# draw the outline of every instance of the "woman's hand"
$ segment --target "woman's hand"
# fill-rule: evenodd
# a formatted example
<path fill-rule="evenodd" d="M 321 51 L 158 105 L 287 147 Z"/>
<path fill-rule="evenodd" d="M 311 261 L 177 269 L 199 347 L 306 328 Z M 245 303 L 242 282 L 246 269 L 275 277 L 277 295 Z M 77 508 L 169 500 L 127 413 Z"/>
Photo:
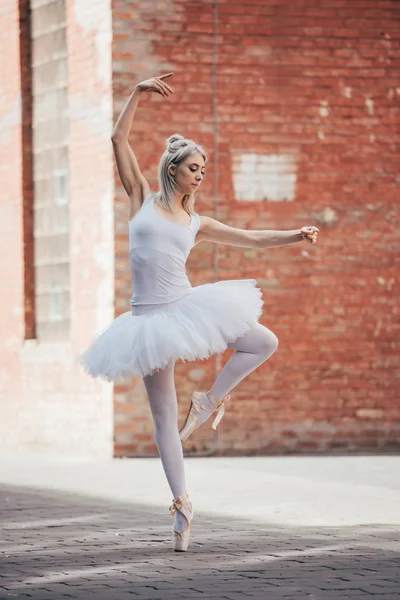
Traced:
<path fill-rule="evenodd" d="M 154 92 L 158 93 L 164 97 L 167 97 L 176 92 L 172 89 L 168 84 L 163 81 L 173 75 L 173 72 L 167 74 L 156 77 L 151 78 L 147 80 L 143 81 L 136 85 L 136 89 L 142 92 Z"/>
<path fill-rule="evenodd" d="M 301 233 L 304 239 L 311 243 L 316 243 L 319 231 L 318 227 L 312 226 L 306 226 L 301 228 Z"/>

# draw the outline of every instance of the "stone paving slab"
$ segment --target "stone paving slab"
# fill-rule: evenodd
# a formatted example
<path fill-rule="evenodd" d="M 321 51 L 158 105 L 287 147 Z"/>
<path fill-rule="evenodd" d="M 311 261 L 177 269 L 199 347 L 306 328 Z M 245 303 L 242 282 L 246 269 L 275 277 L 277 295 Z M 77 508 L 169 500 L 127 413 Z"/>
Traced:
<path fill-rule="evenodd" d="M 157 460 L 99 461 L 72 460 L 43 457 L 0 457 L 0 600 L 11 598 L 95 600 L 160 600 L 210 598 L 233 600 L 249 598 L 272 600 L 290 599 L 327 600 L 350 598 L 400 599 L 400 460 L 396 457 L 361 457 L 275 458 L 189 459 L 187 469 L 196 510 L 189 553 L 172 552 L 172 520 L 168 513 L 169 495 Z M 281 497 L 280 513 L 275 513 L 279 493 Z M 249 485 L 255 501 L 250 502 Z"/>

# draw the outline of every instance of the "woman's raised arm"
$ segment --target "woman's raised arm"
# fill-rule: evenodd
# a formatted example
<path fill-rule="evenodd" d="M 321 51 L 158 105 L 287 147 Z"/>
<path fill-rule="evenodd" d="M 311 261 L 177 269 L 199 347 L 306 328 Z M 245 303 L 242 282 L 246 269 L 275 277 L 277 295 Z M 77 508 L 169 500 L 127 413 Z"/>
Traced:
<path fill-rule="evenodd" d="M 150 191 L 149 185 L 140 170 L 137 160 L 128 140 L 135 112 L 139 102 L 140 96 L 145 92 L 154 92 L 166 97 L 174 93 L 173 89 L 164 82 L 163 80 L 171 76 L 172 72 L 168 74 L 146 80 L 137 85 L 129 98 L 118 119 L 114 127 L 111 138 L 118 171 L 122 183 L 130 199 L 129 214 L 128 218 L 131 219 L 140 208 L 144 199 Z"/>

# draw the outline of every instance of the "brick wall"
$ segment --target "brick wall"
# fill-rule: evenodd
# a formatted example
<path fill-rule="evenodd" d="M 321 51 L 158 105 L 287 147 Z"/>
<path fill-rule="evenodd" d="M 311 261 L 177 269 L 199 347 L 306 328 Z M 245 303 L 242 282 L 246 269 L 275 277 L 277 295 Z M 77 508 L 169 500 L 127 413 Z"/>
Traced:
<path fill-rule="evenodd" d="M 130 139 L 146 178 L 156 187 L 156 166 L 167 136 L 176 131 L 201 142 L 212 154 L 207 178 L 196 198 L 196 209 L 234 226 L 247 228 L 290 229 L 313 223 L 320 227 L 320 242 L 316 247 L 303 244 L 261 251 L 203 244 L 193 250 L 188 265 L 193 285 L 219 279 L 256 277 L 263 290 L 265 303 L 262 321 L 280 337 L 278 352 L 236 388 L 216 439 L 208 425 L 185 442 L 186 450 L 253 451 L 265 452 L 347 450 L 399 447 L 400 420 L 399 398 L 398 249 L 397 203 L 399 191 L 398 163 L 399 71 L 399 4 L 394 0 L 337 0 L 294 3 L 270 1 L 218 1 L 218 12 L 212 2 L 138 2 L 131 11 L 121 0 L 113 4 L 114 121 L 137 80 L 174 70 L 175 97 L 165 100 L 158 96 L 142 98 Z M 150 416 L 141 381 L 115 389 L 116 454 L 155 452 Z M 127 249 L 126 197 L 119 185 L 115 209 L 117 313 L 127 309 L 130 292 Z M 176 381 L 182 419 L 186 412 L 191 389 L 209 389 L 218 369 L 230 353 L 217 360 L 176 365 Z"/>
<path fill-rule="evenodd" d="M 68 130 L 69 217 L 70 320 L 68 338 L 58 341 L 36 337 L 32 325 L 32 319 L 26 305 L 26 293 L 30 284 L 24 282 L 32 271 L 33 256 L 28 247 L 24 253 L 24 239 L 29 241 L 32 228 L 26 203 L 32 202 L 32 176 L 29 183 L 29 168 L 33 166 L 33 179 L 35 175 L 34 161 L 29 166 L 29 152 L 22 148 L 25 119 L 29 119 L 29 108 L 24 111 L 19 89 L 26 73 L 26 39 L 19 45 L 19 18 L 29 19 L 29 4 L 23 1 L 7 0 L 0 7 L 1 36 L 0 51 L 2 56 L 8 56 L 0 71 L 0 150 L 1 154 L 0 187 L 1 192 L 0 213 L 2 228 L 0 243 L 2 270 L 0 335 L 2 339 L 0 369 L 0 432 L 3 450 L 64 453 L 71 455 L 111 456 L 113 450 L 112 433 L 112 386 L 92 380 L 82 373 L 75 361 L 94 332 L 106 324 L 114 315 L 113 212 L 112 149 L 110 143 L 111 121 L 111 24 L 108 2 L 64 2 L 56 0 L 48 5 L 48 11 L 64 11 L 68 53 Z M 54 83 L 49 70 L 44 69 L 32 86 L 46 90 Z M 47 49 L 42 45 L 41 58 L 51 58 L 55 53 L 52 34 L 47 36 Z M 49 13 L 39 23 L 44 31 Z M 20 31 L 27 32 L 27 27 L 23 24 Z M 34 60 L 40 59 L 36 52 Z"/>
<path fill-rule="evenodd" d="M 176 94 L 168 100 L 155 96 L 142 98 L 130 140 L 146 177 L 155 189 L 157 162 L 168 136 L 176 131 L 201 142 L 212 154 L 207 177 L 197 197 L 197 210 L 231 225 L 248 228 L 289 229 L 316 223 L 322 232 L 317 247 L 302 244 L 262 251 L 204 244 L 194 248 L 187 266 L 194 285 L 219 279 L 256 277 L 264 292 L 265 306 L 261 321 L 280 337 L 278 353 L 237 386 L 217 434 L 207 425 L 185 442 L 186 451 L 257 452 L 387 449 L 399 448 L 398 235 L 397 231 L 399 80 L 399 4 L 394 0 L 332 0 L 325 2 L 306 0 L 299 5 L 275 1 L 245 2 L 140 1 L 133 7 L 120 0 L 110 4 L 93 0 L 65 1 L 68 60 L 68 174 L 70 317 L 68 337 L 58 341 L 36 339 L 33 294 L 32 184 L 34 176 L 28 128 L 32 115 L 28 100 L 27 50 L 20 41 L 19 20 L 29 18 L 28 0 L 7 0 L 0 5 L 1 52 L 8 57 L 0 72 L 0 194 L 2 277 L 7 283 L 1 287 L 0 435 L 5 449 L 95 455 L 156 453 L 150 412 L 141 380 L 114 387 L 84 376 L 74 361 L 93 335 L 117 314 L 129 309 L 130 277 L 128 265 L 127 200 L 112 162 L 111 127 L 137 80 L 173 69 Z M 176 364 L 176 381 L 182 419 L 185 415 L 192 389 L 208 389 L 230 352 L 204 361 Z M 50 9 L 58 10 L 63 1 L 54 0 Z"/>

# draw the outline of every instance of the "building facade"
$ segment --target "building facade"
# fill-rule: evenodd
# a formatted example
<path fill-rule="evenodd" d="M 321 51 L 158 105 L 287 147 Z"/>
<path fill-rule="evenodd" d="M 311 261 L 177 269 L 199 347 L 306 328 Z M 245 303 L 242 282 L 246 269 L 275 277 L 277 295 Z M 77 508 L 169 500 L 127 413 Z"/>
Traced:
<path fill-rule="evenodd" d="M 398 24 L 400 8 L 396 0 L 332 0 L 328 3 L 306 0 L 300 5 L 260 1 L 140 1 L 134 5 L 88 0 L 4 0 L 1 9 L 0 130 L 2 235 L 0 239 L 2 271 L 1 304 L 0 431 L 5 450 L 97 456 L 141 456 L 157 454 L 149 408 L 142 380 L 114 385 L 86 377 L 75 361 L 94 335 L 116 315 L 128 310 L 131 287 L 128 259 L 127 198 L 116 173 L 110 138 L 113 124 L 137 81 L 173 70 L 174 97 L 142 96 L 129 139 L 151 188 L 156 189 L 157 164 L 167 137 L 176 132 L 200 142 L 211 155 L 206 179 L 196 199 L 196 210 L 236 227 L 254 229 L 295 229 L 312 223 L 321 229 L 317 246 L 302 243 L 264 251 L 203 243 L 193 249 L 187 267 L 193 285 L 229 278 L 256 278 L 265 295 L 262 321 L 281 340 L 277 353 L 235 388 L 224 418 L 216 433 L 206 424 L 184 444 L 187 453 L 263 453 L 394 450 L 400 447 L 398 252 L 399 67 Z M 176 363 L 176 381 L 181 417 L 185 415 L 192 389 L 209 389 L 230 352 L 193 363 Z"/>

